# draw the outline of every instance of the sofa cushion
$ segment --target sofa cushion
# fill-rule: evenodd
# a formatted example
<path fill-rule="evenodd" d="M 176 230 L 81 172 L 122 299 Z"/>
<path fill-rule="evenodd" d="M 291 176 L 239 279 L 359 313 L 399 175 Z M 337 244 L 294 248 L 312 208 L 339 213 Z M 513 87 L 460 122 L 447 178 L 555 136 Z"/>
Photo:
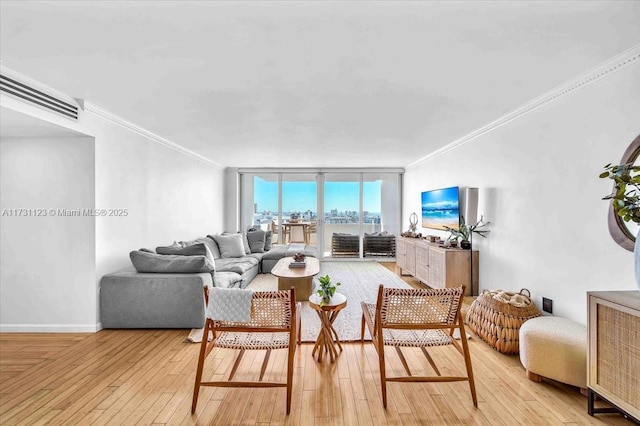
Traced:
<path fill-rule="evenodd" d="M 239 287 L 239 284 L 242 280 L 241 275 L 237 273 L 233 272 L 216 271 L 214 278 L 214 286 L 221 288 L 232 288 Z"/>
<path fill-rule="evenodd" d="M 267 260 L 271 260 L 280 259 L 284 257 L 286 257 L 287 251 L 287 246 L 277 246 L 266 252 L 264 254 L 262 258 Z"/>
<path fill-rule="evenodd" d="M 219 235 L 214 235 L 213 237 L 219 248 L 221 254 L 221 258 L 231 258 L 240 257 L 245 255 L 245 251 L 243 243 L 243 238 L 241 234 L 221 234 Z"/>
<path fill-rule="evenodd" d="M 175 245 L 160 247 L 156 247 L 156 254 L 169 255 L 194 256 L 209 256 L 213 261 L 213 256 L 206 244 L 202 243 L 195 243 L 197 244 L 186 245 L 188 246 Z"/>
<path fill-rule="evenodd" d="M 261 261 L 264 255 L 264 253 L 252 253 L 250 254 L 245 256 L 245 257 L 249 257 L 254 258 L 258 261 L 258 263 Z"/>
<path fill-rule="evenodd" d="M 258 231 L 248 232 L 246 234 L 251 253 L 263 253 L 265 250 L 265 244 L 266 232 L 262 230 L 256 230 Z"/>
<path fill-rule="evenodd" d="M 183 242 L 179 242 L 175 241 L 173 243 L 167 246 L 164 246 L 156 247 L 156 250 L 153 252 L 157 252 L 158 248 L 162 249 L 160 250 L 169 249 L 173 250 L 180 249 L 186 247 L 187 244 Z M 162 254 L 164 253 L 160 253 L 158 254 Z M 170 253 L 165 253 L 168 254 Z"/>
<path fill-rule="evenodd" d="M 258 266 L 259 261 L 256 257 L 248 256 L 242 256 L 244 257 L 228 258 L 222 258 L 215 261 L 217 270 L 225 272 L 234 272 L 240 274 L 244 273 L 253 267 Z"/>
<path fill-rule="evenodd" d="M 169 255 L 163 255 L 139 251 L 131 251 L 130 258 L 133 265 L 138 272 L 159 273 L 198 273 L 215 271 L 215 264 L 211 259 L 206 256 L 191 256 Z"/>

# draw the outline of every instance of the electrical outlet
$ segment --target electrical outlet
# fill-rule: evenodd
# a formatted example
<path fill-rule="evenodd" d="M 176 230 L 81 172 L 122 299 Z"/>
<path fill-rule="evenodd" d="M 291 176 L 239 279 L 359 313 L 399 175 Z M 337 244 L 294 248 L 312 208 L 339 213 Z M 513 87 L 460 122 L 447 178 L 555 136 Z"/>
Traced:
<path fill-rule="evenodd" d="M 550 299 L 543 297 L 542 299 L 543 311 L 547 312 L 551 314 L 552 314 L 553 308 L 553 301 Z"/>

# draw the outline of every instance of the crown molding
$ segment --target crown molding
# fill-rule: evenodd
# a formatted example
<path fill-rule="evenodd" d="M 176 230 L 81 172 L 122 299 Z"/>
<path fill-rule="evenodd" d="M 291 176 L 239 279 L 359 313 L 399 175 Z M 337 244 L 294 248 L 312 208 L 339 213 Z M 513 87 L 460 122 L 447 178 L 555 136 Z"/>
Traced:
<path fill-rule="evenodd" d="M 530 101 L 484 126 L 407 165 L 404 169 L 411 169 L 427 161 L 465 144 L 504 125 L 520 118 L 559 99 L 602 79 L 622 69 L 640 62 L 640 43 L 631 48 L 557 87 Z"/>
<path fill-rule="evenodd" d="M 91 113 L 108 121 L 140 135 L 174 150 L 220 169 L 224 169 L 225 167 L 207 158 L 169 140 L 124 119 L 123 118 L 87 101 L 79 99 L 77 101 L 85 112 Z"/>

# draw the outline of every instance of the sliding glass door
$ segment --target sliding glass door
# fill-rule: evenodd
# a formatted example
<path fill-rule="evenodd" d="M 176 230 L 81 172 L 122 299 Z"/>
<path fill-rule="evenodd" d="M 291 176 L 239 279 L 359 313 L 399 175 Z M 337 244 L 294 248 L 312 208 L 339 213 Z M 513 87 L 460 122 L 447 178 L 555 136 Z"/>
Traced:
<path fill-rule="evenodd" d="M 247 174 L 242 176 L 241 193 L 241 221 L 243 230 L 252 229 L 275 230 L 272 240 L 275 244 L 279 241 L 276 227 L 280 217 L 279 184 L 279 174 L 275 173 L 269 174 Z"/>
<path fill-rule="evenodd" d="M 341 174 L 327 173 L 324 177 L 324 220 L 323 239 L 325 243 L 324 252 L 324 257 L 360 257 L 361 249 L 360 245 L 361 221 L 360 173 L 345 173 Z"/>
<path fill-rule="evenodd" d="M 317 241 L 317 222 L 318 218 L 317 209 L 317 185 L 316 174 L 282 174 L 282 229 L 284 236 L 282 241 L 286 243 L 302 243 L 315 246 Z"/>
<path fill-rule="evenodd" d="M 324 225 L 325 256 L 338 257 L 395 257 L 395 242 L 392 238 L 400 233 L 400 176 L 396 173 L 350 173 L 336 174 L 326 173 L 324 177 L 324 194 L 325 216 Z"/>

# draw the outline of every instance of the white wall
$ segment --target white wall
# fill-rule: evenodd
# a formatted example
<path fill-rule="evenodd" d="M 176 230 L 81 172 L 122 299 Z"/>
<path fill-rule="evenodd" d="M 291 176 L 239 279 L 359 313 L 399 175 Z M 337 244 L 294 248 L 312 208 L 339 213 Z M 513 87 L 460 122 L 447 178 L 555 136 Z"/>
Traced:
<path fill-rule="evenodd" d="M 607 225 L 608 203 L 600 199 L 612 190 L 610 183 L 597 177 L 606 163 L 618 163 L 623 152 L 640 131 L 640 65 L 634 65 L 614 73 L 456 148 L 407 170 L 404 182 L 403 229 L 408 227 L 408 212 L 420 212 L 420 191 L 456 185 L 479 187 L 479 213 L 492 222 L 489 239 L 475 238 L 473 243 L 480 251 L 480 288 L 514 290 L 529 288 L 539 308 L 543 296 L 554 300 L 554 314 L 586 324 L 586 292 L 596 290 L 635 290 L 632 253 L 621 248 L 610 237 Z M 422 233 L 436 234 L 431 229 Z"/>
<path fill-rule="evenodd" d="M 0 182 L 1 233 L 0 246 L 1 279 L 0 284 L 0 326 L 3 331 L 90 331 L 95 328 L 95 240 L 94 219 L 90 216 L 62 216 L 57 209 L 93 209 L 95 197 L 94 176 L 94 144 L 92 138 L 0 138 L 1 177 Z"/>
<path fill-rule="evenodd" d="M 85 119 L 85 125 L 92 130 L 96 140 L 96 207 L 103 209 L 126 209 L 126 216 L 97 217 L 96 228 L 96 263 L 98 280 L 102 275 L 121 269 L 132 267 L 128 255 L 130 251 L 143 247 L 153 248 L 180 240 L 188 240 L 223 231 L 224 171 L 220 168 L 191 157 L 94 115 L 88 115 Z"/>
<path fill-rule="evenodd" d="M 133 269 L 129 257 L 129 252 L 143 247 L 152 248 L 181 240 L 189 240 L 219 232 L 223 229 L 223 213 L 224 173 L 222 169 L 157 142 L 152 139 L 89 112 L 84 116 L 84 125 L 96 138 L 96 207 L 100 209 L 123 209 L 127 216 L 96 217 L 96 292 L 99 292 L 99 281 L 104 274 L 124 269 Z M 99 323 L 99 306 L 95 305 L 96 322 Z"/>
<path fill-rule="evenodd" d="M 99 308 L 99 281 L 104 274 L 124 269 L 132 269 L 128 252 L 144 247 L 154 248 L 178 240 L 188 240 L 223 231 L 224 203 L 224 172 L 222 168 L 160 142 L 129 123 L 120 124 L 117 118 L 95 108 L 83 111 L 78 122 L 65 119 L 3 95 L 0 99 L 2 106 L 91 136 L 91 153 L 82 166 L 91 168 L 91 182 L 72 174 L 80 171 L 61 166 L 51 171 L 51 181 L 41 183 L 51 185 L 50 197 L 59 196 L 64 203 L 80 203 L 75 185 L 88 185 L 91 189 L 91 205 L 98 209 L 122 209 L 127 215 L 72 219 L 69 226 L 57 229 L 50 235 L 83 243 L 51 258 L 35 256 L 30 262 L 44 264 L 30 269 L 22 268 L 27 258 L 20 253 L 27 238 L 31 241 L 33 232 L 27 227 L 5 233 L 5 217 L 2 223 L 2 283 L 4 292 L 5 266 L 10 271 L 24 269 L 33 275 L 32 280 L 51 286 L 51 280 L 44 280 L 50 265 L 69 254 L 74 260 L 61 265 L 67 274 L 59 279 L 66 290 L 61 293 L 56 290 L 42 292 L 39 306 L 41 310 L 37 318 L 26 314 L 25 306 L 34 306 L 28 297 L 34 291 L 22 283 L 24 290 L 14 291 L 8 298 L 2 297 L 2 315 L 0 319 L 0 329 L 8 331 L 95 331 L 101 328 Z M 2 207 L 13 207 L 17 198 L 5 198 L 5 185 L 9 195 L 21 192 L 18 179 L 5 180 L 4 167 L 7 156 L 2 148 Z M 38 237 L 47 241 L 40 255 L 56 253 L 56 242 L 49 242 L 44 231 L 39 231 Z M 76 228 L 87 221 L 91 227 L 91 244 L 81 238 Z M 47 229 L 46 219 L 36 219 L 32 222 L 37 228 Z M 51 145 L 46 148 L 55 153 L 58 145 Z M 84 150 L 72 155 L 88 155 Z M 49 199 L 38 200 L 38 206 Z"/>

